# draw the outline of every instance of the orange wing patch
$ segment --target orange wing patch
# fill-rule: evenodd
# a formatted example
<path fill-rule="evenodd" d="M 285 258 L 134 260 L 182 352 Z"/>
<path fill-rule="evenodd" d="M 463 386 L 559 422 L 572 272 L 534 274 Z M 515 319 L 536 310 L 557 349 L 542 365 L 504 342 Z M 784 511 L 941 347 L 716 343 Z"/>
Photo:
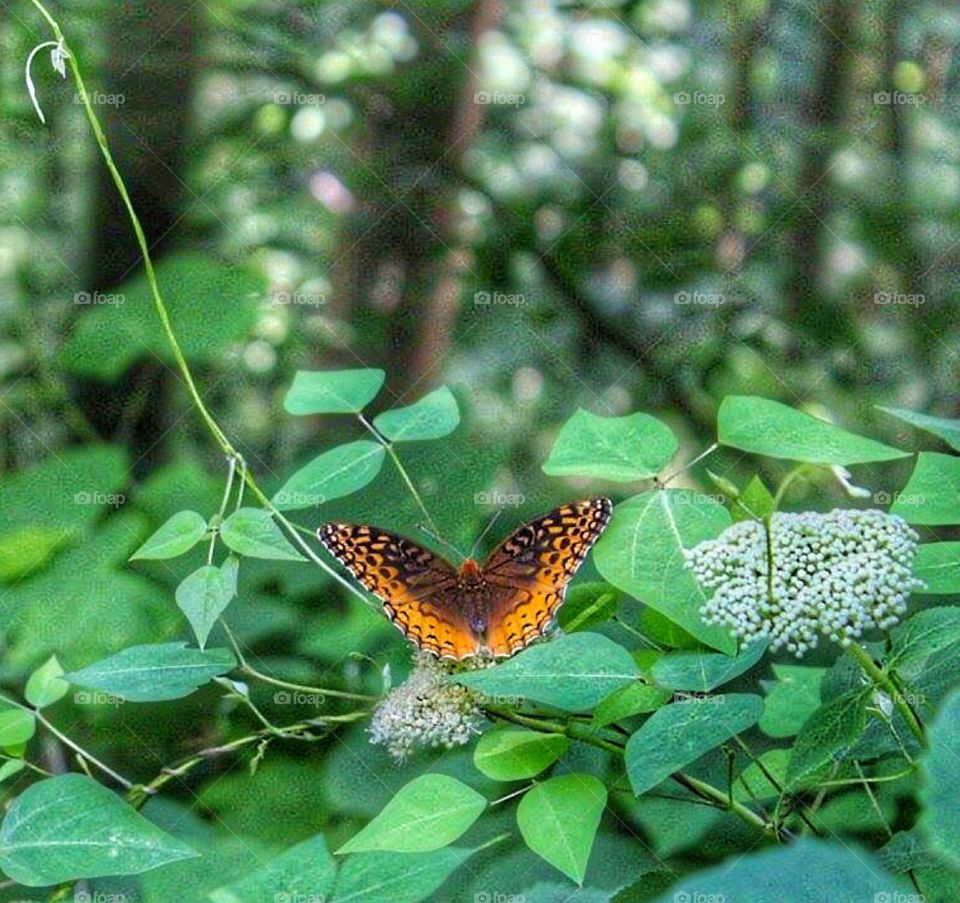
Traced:
<path fill-rule="evenodd" d="M 491 555 L 483 571 L 487 582 L 496 589 L 492 599 L 486 645 L 495 656 L 509 656 L 523 648 L 546 631 L 564 600 L 567 586 L 608 523 L 613 505 L 607 498 L 596 498 L 562 506 L 522 527 L 504 541 Z"/>
<path fill-rule="evenodd" d="M 318 537 L 327 549 L 371 592 L 383 602 L 385 613 L 402 632 L 419 647 L 441 657 L 464 658 L 477 652 L 477 638 L 471 633 L 463 608 L 454 604 L 459 579 L 457 573 L 446 561 L 408 539 L 374 527 L 335 523 L 319 527 Z"/>

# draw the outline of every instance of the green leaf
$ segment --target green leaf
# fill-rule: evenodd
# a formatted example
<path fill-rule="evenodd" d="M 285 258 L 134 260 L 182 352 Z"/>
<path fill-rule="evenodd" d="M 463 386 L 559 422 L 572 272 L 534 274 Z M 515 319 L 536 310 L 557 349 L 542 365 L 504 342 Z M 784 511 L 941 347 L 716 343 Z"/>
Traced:
<path fill-rule="evenodd" d="M 474 751 L 474 764 L 479 771 L 491 779 L 499 781 L 511 781 L 529 778 L 540 773 L 564 755 L 569 747 L 569 740 L 563 735 L 542 733 L 521 729 L 492 730 L 482 735 Z"/>
<path fill-rule="evenodd" d="M 0 709 L 0 748 L 5 749 L 22 745 L 31 739 L 35 732 L 36 725 L 34 716 L 30 711 L 16 708 Z"/>
<path fill-rule="evenodd" d="M 890 670 L 895 670 L 908 681 L 914 679 L 933 655 L 960 641 L 960 609 L 953 607 L 937 607 L 919 611 L 891 631 L 892 650 L 887 664 Z"/>
<path fill-rule="evenodd" d="M 273 498 L 274 504 L 283 511 L 317 506 L 331 500 L 352 494 L 365 486 L 375 478 L 381 469 L 385 454 L 383 446 L 371 440 L 358 440 L 334 448 L 318 456 L 291 476 Z"/>
<path fill-rule="evenodd" d="M 668 427 L 652 416 L 640 412 L 621 417 L 606 417 L 593 414 L 580 408 L 562 427 L 547 461 L 541 467 L 550 476 L 581 476 L 624 482 L 653 478 L 670 461 L 677 449 L 677 439 Z"/>
<path fill-rule="evenodd" d="M 207 522 L 195 511 L 178 511 L 138 549 L 130 557 L 131 561 L 148 558 L 152 559 L 175 558 L 185 552 L 189 552 L 207 533 Z"/>
<path fill-rule="evenodd" d="M 386 411 L 378 415 L 373 422 L 377 430 L 389 440 L 395 442 L 433 440 L 449 435 L 456 429 L 460 421 L 459 409 L 455 398 L 449 388 L 442 386 L 410 406 Z"/>
<path fill-rule="evenodd" d="M 244 339 L 256 323 L 259 301 L 266 287 L 262 277 L 241 265 L 223 262 L 205 253 L 187 252 L 166 255 L 157 263 L 156 276 L 183 353 L 190 363 L 217 362 L 232 345 Z M 143 271 L 106 294 L 123 303 L 96 303 L 82 311 L 72 332 L 58 353 L 59 364 L 73 375 L 116 383 L 133 363 L 140 359 L 158 358 L 173 365 L 175 361 L 164 332 L 159 326 L 149 283 Z M 198 304 L 202 298 L 202 314 L 198 314 Z"/>
<path fill-rule="evenodd" d="M 653 664 L 652 675 L 656 682 L 664 687 L 689 691 L 706 692 L 729 681 L 750 669 L 760 660 L 768 645 L 764 640 L 753 644 L 746 650 L 735 656 L 695 651 L 684 651 L 666 654 Z"/>
<path fill-rule="evenodd" d="M 895 498 L 889 510 L 891 514 L 896 514 L 911 524 L 926 525 L 944 525 L 960 523 L 960 457 L 930 452 L 920 452 L 915 468 L 906 486 Z"/>
<path fill-rule="evenodd" d="M 604 582 L 578 584 L 568 590 L 567 597 L 558 614 L 558 623 L 562 630 L 567 633 L 592 629 L 609 620 L 616 612 L 619 606 L 620 594 Z"/>
<path fill-rule="evenodd" d="M 960 868 L 960 819 L 956 816 L 960 810 L 960 691 L 954 691 L 943 703 L 934 721 L 928 728 L 929 749 L 921 758 L 921 771 L 923 778 L 920 793 L 922 809 L 919 825 L 929 845 L 956 868 Z"/>
<path fill-rule="evenodd" d="M 65 675 L 64 679 L 75 685 L 91 688 L 115 695 L 127 701 L 138 702 L 156 701 L 180 698 L 188 695 L 204 684 L 235 667 L 236 662 L 229 650 L 220 648 L 201 650 L 186 647 L 184 642 L 132 646 L 112 656 Z"/>
<path fill-rule="evenodd" d="M 240 879 L 215 889 L 208 895 L 214 903 L 260 903 L 268 901 L 322 900 L 329 897 L 334 884 L 336 864 L 328 850 L 324 836 L 318 834 L 286 850 L 265 865 L 250 872 Z"/>
<path fill-rule="evenodd" d="M 687 701 L 673 703 L 657 710 L 629 739 L 625 751 L 626 768 L 634 793 L 639 796 L 656 786 L 676 771 L 692 762 L 735 734 L 744 731 L 756 723 L 762 712 L 763 703 L 760 697 L 747 694 L 729 694 L 694 698 Z"/>
<path fill-rule="evenodd" d="M 960 593 L 960 541 L 947 541 L 945 542 L 925 543 L 918 546 L 914 569 L 915 576 L 924 581 L 925 587 L 913 590 L 917 594 L 951 594 Z"/>
<path fill-rule="evenodd" d="M 350 413 L 360 413 L 378 393 L 384 383 L 385 371 L 374 368 L 328 371 L 297 371 L 293 383 L 284 400 L 284 408 L 289 414 L 300 415 Z"/>
<path fill-rule="evenodd" d="M 185 510 L 173 515 L 138 548 L 131 557 L 131 560 L 142 559 L 167 559 L 179 556 L 188 551 L 204 538 L 207 530 L 207 522 L 198 512 Z"/>
<path fill-rule="evenodd" d="M 774 509 L 774 498 L 760 476 L 754 475 L 747 484 L 742 492 L 734 502 L 732 508 L 732 517 L 735 522 L 751 519 L 761 519 L 773 513 Z"/>
<path fill-rule="evenodd" d="M 227 561 L 223 567 L 204 565 L 185 578 L 177 587 L 175 595 L 177 604 L 184 613 L 192 627 L 202 650 L 213 626 L 234 597 L 236 589 L 236 579 L 235 567 Z"/>
<path fill-rule="evenodd" d="M 759 723 L 760 729 L 769 737 L 780 738 L 794 736 L 812 714 L 820 705 L 820 685 L 826 672 L 824 668 L 782 664 L 772 664 L 777 679 L 764 701 L 764 711 Z"/>
<path fill-rule="evenodd" d="M 593 726 L 602 727 L 634 715 L 655 711 L 671 699 L 673 691 L 638 682 L 634 682 L 614 692 L 599 703 L 594 710 Z"/>
<path fill-rule="evenodd" d="M 32 673 L 28 679 L 24 693 L 26 700 L 36 708 L 41 708 L 51 705 L 63 697 L 69 691 L 69 683 L 62 679 L 63 669 L 56 656 L 51 656 L 43 665 Z"/>
<path fill-rule="evenodd" d="M 241 555 L 265 559 L 302 561 L 306 560 L 289 542 L 269 512 L 265 509 L 244 507 L 237 510 L 224 521 L 221 527 L 221 537 L 226 545 L 235 552 Z"/>
<path fill-rule="evenodd" d="M 751 804 L 754 800 L 764 800 L 780 796 L 780 787 L 784 786 L 790 754 L 790 749 L 768 749 L 745 768 L 734 782 L 733 793 L 735 800 Z M 767 777 L 767 773 L 775 779 L 776 785 Z"/>
<path fill-rule="evenodd" d="M 905 409 L 875 406 L 880 410 L 916 427 L 939 437 L 955 450 L 960 451 L 960 420 L 937 417 Z"/>
<path fill-rule="evenodd" d="M 616 689 L 636 679 L 640 673 L 627 650 L 600 634 L 581 632 L 562 636 L 548 642 L 534 645 L 502 663 L 489 668 L 453 675 L 450 679 L 493 697 L 525 698 L 569 711 L 579 711 L 589 709 Z"/>
<path fill-rule="evenodd" d="M 361 853 L 348 856 L 339 871 L 331 903 L 383 903 L 386 899 L 393 903 L 417 903 L 431 898 L 452 873 L 473 855 L 473 850 L 449 847 L 428 853 L 416 854 L 392 853 Z"/>
<path fill-rule="evenodd" d="M 610 523 L 594 549 L 594 561 L 600 574 L 613 585 L 643 601 L 705 644 L 724 652 L 733 653 L 737 645 L 727 629 L 704 624 L 699 610 L 708 597 L 686 565 L 683 553 L 705 540 L 714 538 L 731 524 L 729 511 L 709 496 L 688 490 L 658 490 L 639 494 L 616 506 Z"/>
<path fill-rule="evenodd" d="M 124 498 L 122 491 L 128 479 L 129 463 L 125 448 L 91 443 L 81 448 L 61 448 L 35 465 L 4 476 L 0 481 L 0 511 L 4 512 L 0 526 L 0 580 L 13 583 L 44 565 L 55 553 L 88 534 L 102 515 L 104 508 Z"/>
<path fill-rule="evenodd" d="M 571 774 L 551 778 L 537 785 L 523 796 L 517 811 L 517 823 L 524 840 L 529 848 L 572 880 L 582 886 L 598 826 L 606 804 L 607 792 L 602 782 L 590 774 Z"/>
<path fill-rule="evenodd" d="M 10 759 L 0 764 L 0 783 L 2 783 L 11 777 L 17 774 L 25 768 L 27 763 L 22 759 Z"/>
<path fill-rule="evenodd" d="M 845 465 L 902 458 L 910 454 L 871 439 L 859 436 L 830 423 L 767 398 L 751 396 L 728 396 L 721 404 L 718 414 L 718 439 L 721 444 L 757 454 L 823 465 Z"/>
<path fill-rule="evenodd" d="M 461 836 L 476 820 L 487 806 L 487 799 L 455 778 L 428 772 L 405 785 L 373 820 L 338 850 L 338 854 L 378 851 L 399 852 L 427 852 L 447 846 Z"/>
<path fill-rule="evenodd" d="M 854 689 L 834 698 L 817 709 L 804 724 L 797 736 L 787 770 L 787 789 L 793 790 L 810 785 L 826 776 L 834 764 L 842 760 L 848 751 L 862 736 L 866 723 L 866 713 L 867 701 L 872 692 L 868 689 Z"/>
<path fill-rule="evenodd" d="M 32 887 L 52 885 L 83 878 L 135 874 L 196 855 L 188 846 L 151 823 L 113 793 L 86 775 L 67 774 L 40 781 L 27 789 L 13 802 L 0 827 L 0 868 L 16 882 Z"/>
<path fill-rule="evenodd" d="M 697 903 L 701 898 L 730 903 L 811 903 L 815 901 L 863 901 L 867 903 L 892 903 L 911 900 L 912 887 L 902 879 L 886 874 L 870 853 L 849 844 L 836 844 L 801 837 L 793 843 L 730 859 L 718 865 L 683 876 L 652 903 Z"/>

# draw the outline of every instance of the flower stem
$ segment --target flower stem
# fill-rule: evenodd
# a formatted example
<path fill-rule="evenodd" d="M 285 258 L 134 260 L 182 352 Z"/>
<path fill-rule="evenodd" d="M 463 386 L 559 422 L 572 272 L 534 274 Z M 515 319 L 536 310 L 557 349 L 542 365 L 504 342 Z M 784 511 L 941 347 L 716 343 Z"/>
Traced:
<path fill-rule="evenodd" d="M 852 642 L 847 649 L 866 675 L 873 683 L 884 691 L 922 747 L 926 747 L 927 743 L 923 728 L 915 713 L 906 701 L 903 695 L 896 686 L 888 673 L 876 665 L 869 653 L 861 646 Z"/>
<path fill-rule="evenodd" d="M 488 706 L 484 710 L 492 717 L 511 722 L 542 732 L 558 733 L 605 750 L 622 758 L 625 752 L 625 746 L 605 739 L 588 730 L 584 730 L 573 722 L 567 723 L 526 715 L 504 708 Z M 679 771 L 670 775 L 674 780 L 696 796 L 736 815 L 749 825 L 766 833 L 775 833 L 774 827 L 755 812 L 713 785 Z"/>

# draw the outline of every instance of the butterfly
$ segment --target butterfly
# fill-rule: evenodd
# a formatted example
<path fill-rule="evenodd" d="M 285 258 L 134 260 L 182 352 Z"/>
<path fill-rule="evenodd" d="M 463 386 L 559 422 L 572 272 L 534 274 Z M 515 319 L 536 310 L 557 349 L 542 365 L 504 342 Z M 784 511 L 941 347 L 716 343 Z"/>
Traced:
<path fill-rule="evenodd" d="M 544 634 L 563 602 L 567 586 L 609 521 L 613 505 L 607 498 L 595 498 L 564 505 L 520 527 L 493 551 L 482 566 L 468 557 L 458 569 L 445 559 L 407 538 L 373 526 L 331 522 L 320 527 L 316 534 L 327 550 L 343 564 L 363 586 L 382 600 L 387 617 L 418 647 L 441 658 L 459 660 L 479 655 L 510 657 Z"/>

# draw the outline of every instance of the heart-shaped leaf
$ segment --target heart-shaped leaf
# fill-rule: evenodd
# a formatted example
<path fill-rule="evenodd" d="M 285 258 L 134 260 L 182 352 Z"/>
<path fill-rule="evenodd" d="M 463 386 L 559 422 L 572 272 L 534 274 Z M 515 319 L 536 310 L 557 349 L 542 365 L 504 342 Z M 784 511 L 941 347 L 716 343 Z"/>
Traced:
<path fill-rule="evenodd" d="M 751 396 L 728 396 L 723 401 L 718 412 L 718 438 L 721 444 L 762 455 L 824 465 L 841 465 L 890 460 L 906 457 L 909 453 L 849 432 L 835 425 L 767 398 Z"/>
<path fill-rule="evenodd" d="M 487 806 L 487 800 L 471 788 L 454 778 L 442 774 L 428 773 L 417 778 L 405 785 L 370 823 L 338 850 L 337 854 L 377 851 L 400 852 L 427 852 L 445 847 L 461 836 L 476 820 Z"/>
<path fill-rule="evenodd" d="M 549 642 L 532 646 L 504 662 L 493 667 L 457 674 L 450 679 L 486 694 L 495 703 L 499 697 L 515 700 L 519 697 L 536 701 L 569 711 L 579 711 L 590 709 L 611 692 L 637 678 L 639 671 L 628 651 L 601 634 L 581 632 L 562 636 Z"/>
<path fill-rule="evenodd" d="M 231 514 L 221 525 L 221 536 L 225 544 L 237 554 L 265 559 L 282 560 L 306 560 L 289 542 L 269 512 L 258 508 L 240 508 Z"/>
<path fill-rule="evenodd" d="M 173 515 L 138 548 L 131 557 L 131 560 L 144 559 L 169 559 L 185 553 L 195 546 L 204 536 L 207 530 L 207 521 L 196 511 L 184 510 Z"/>

